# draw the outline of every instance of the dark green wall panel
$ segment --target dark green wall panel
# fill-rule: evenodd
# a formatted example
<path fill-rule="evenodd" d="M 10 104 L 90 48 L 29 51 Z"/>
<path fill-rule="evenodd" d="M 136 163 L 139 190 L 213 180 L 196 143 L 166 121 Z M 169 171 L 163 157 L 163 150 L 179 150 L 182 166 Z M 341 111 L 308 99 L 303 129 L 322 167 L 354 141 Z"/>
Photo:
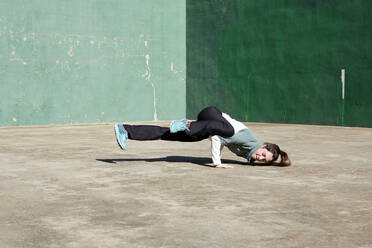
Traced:
<path fill-rule="evenodd" d="M 372 53 L 372 1 L 347 1 L 343 15 L 343 30 L 342 34 L 343 40 L 343 46 L 346 82 L 345 99 L 345 125 L 350 126 L 372 126 Z"/>
<path fill-rule="evenodd" d="M 367 15 L 371 10 L 371 1 L 281 1 L 263 0 L 241 1 L 213 0 L 188 0 L 187 5 L 187 106 L 187 114 L 191 119 L 202 108 L 207 105 L 216 105 L 225 111 L 229 111 L 236 118 L 247 121 L 297 123 L 337 125 L 351 125 L 372 126 L 371 101 L 368 97 L 371 93 L 371 79 L 367 75 L 371 73 L 371 58 L 372 38 L 371 17 Z M 340 77 L 342 68 L 346 68 L 346 95 L 344 108 L 341 96 L 342 87 Z M 206 76 L 210 81 L 202 81 Z"/>
<path fill-rule="evenodd" d="M 6 0 L 0 3 L 0 126 L 63 123 L 80 123 L 121 121 L 166 120 L 184 117 L 186 111 L 185 98 L 186 60 L 185 29 L 185 1 L 161 0 L 145 0 L 141 1 L 121 0 L 44 1 Z"/>
<path fill-rule="evenodd" d="M 228 1 L 187 1 L 186 8 L 186 21 L 187 73 L 186 97 L 187 107 L 187 116 L 190 118 L 195 118 L 200 109 L 206 106 L 211 105 L 219 106 L 224 111 L 229 112 L 232 110 L 231 91 L 232 91 L 231 84 L 218 83 L 219 77 L 218 52 L 220 48 L 220 39 L 222 27 L 228 20 L 229 16 L 224 14 L 229 12 L 228 9 L 230 5 Z"/>

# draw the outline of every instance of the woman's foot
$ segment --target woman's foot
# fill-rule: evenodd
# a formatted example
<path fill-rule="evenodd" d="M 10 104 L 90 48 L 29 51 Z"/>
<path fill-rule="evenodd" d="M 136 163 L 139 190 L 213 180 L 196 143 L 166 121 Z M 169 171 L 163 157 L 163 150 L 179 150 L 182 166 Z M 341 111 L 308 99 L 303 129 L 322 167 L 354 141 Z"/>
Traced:
<path fill-rule="evenodd" d="M 115 129 L 116 139 L 121 149 L 125 150 L 126 148 L 126 142 L 128 139 L 128 134 L 124 127 L 124 125 L 120 124 L 115 124 Z"/>
<path fill-rule="evenodd" d="M 189 122 L 190 123 L 187 119 L 182 119 L 184 120 L 174 121 L 170 124 L 170 132 L 173 133 L 179 132 L 182 131 L 189 130 L 189 124 L 190 126 Z"/>

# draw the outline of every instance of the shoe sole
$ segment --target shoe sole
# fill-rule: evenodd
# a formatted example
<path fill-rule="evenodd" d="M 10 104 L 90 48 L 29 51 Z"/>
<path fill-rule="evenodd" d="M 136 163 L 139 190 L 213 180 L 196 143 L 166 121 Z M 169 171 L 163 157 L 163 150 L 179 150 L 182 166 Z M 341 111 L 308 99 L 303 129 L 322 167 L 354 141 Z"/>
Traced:
<path fill-rule="evenodd" d="M 126 150 L 126 148 L 125 148 L 121 145 L 119 141 L 118 136 L 120 133 L 119 129 L 117 125 L 114 126 L 115 134 L 115 135 L 117 143 L 122 150 Z"/>

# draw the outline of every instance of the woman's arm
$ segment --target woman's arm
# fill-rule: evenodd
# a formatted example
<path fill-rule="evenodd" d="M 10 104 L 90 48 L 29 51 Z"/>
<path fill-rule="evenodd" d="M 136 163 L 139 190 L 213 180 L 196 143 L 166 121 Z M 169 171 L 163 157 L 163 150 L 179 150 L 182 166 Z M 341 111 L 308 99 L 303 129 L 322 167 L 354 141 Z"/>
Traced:
<path fill-rule="evenodd" d="M 215 135 L 211 137 L 211 152 L 213 164 L 216 165 L 216 166 L 221 164 L 221 159 L 220 154 L 223 147 L 219 138 L 217 135 Z"/>
<path fill-rule="evenodd" d="M 215 168 L 233 168 L 233 166 L 229 165 L 223 165 L 221 162 L 221 156 L 220 158 L 221 151 L 225 145 L 221 144 L 220 138 L 216 135 L 215 135 L 211 137 L 211 151 L 213 164 L 217 167 Z"/>

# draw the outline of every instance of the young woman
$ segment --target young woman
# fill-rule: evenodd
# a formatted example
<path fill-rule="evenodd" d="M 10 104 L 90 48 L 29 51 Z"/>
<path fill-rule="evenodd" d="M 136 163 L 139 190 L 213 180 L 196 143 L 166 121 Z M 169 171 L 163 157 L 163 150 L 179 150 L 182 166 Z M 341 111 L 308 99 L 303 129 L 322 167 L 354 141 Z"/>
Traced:
<path fill-rule="evenodd" d="M 241 157 L 246 158 L 249 164 L 262 163 L 267 164 L 271 164 L 279 166 L 289 166 L 291 162 L 286 152 L 282 151 L 278 145 L 270 143 L 261 144 L 256 138 L 249 128 L 242 123 L 232 118 L 215 107 L 207 107 L 198 114 L 196 121 L 190 121 L 186 119 L 171 122 L 170 128 L 151 125 L 137 125 L 115 124 L 115 130 L 116 138 L 119 145 L 124 151 L 126 148 L 126 143 L 128 139 L 139 140 L 158 140 L 158 139 L 171 141 L 192 142 L 200 141 L 207 138 L 211 138 L 211 147 L 212 161 L 216 168 L 232 168 L 232 166 L 222 164 L 220 154 L 223 147 L 227 146 L 230 151 Z M 280 162 L 275 162 L 280 157 Z"/>

